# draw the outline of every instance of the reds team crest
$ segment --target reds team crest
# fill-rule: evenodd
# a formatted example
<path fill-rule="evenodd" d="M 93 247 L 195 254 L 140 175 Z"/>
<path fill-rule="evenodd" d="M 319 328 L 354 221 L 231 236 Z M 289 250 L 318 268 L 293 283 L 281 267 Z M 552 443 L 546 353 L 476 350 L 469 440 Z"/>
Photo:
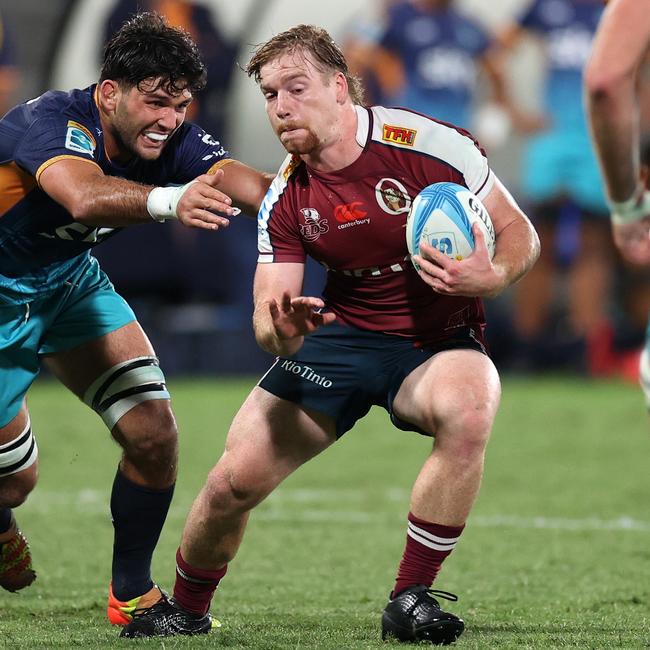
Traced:
<path fill-rule="evenodd" d="M 314 241 L 319 238 L 321 234 L 328 232 L 329 228 L 327 219 L 322 219 L 318 211 L 314 208 L 302 208 L 300 211 L 304 218 L 304 223 L 300 225 L 301 236 L 307 241 Z"/>

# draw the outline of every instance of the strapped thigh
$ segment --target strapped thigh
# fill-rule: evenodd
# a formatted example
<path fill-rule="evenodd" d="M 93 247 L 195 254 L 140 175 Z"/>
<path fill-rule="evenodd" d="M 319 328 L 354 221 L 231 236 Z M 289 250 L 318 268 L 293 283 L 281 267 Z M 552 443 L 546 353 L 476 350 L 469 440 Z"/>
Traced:
<path fill-rule="evenodd" d="M 166 388 L 165 379 L 157 358 L 152 356 L 142 356 L 117 364 L 103 374 L 89 387 L 84 396 L 84 402 L 99 414 L 111 430 L 123 415 L 140 403 L 150 400 L 169 399 L 170 395 Z"/>
<path fill-rule="evenodd" d="M 16 473 L 28 468 L 35 463 L 38 455 L 38 450 L 36 442 L 31 429 L 30 422 L 28 418 L 25 428 L 16 439 L 4 444 L 0 445 L 0 477 Z"/>

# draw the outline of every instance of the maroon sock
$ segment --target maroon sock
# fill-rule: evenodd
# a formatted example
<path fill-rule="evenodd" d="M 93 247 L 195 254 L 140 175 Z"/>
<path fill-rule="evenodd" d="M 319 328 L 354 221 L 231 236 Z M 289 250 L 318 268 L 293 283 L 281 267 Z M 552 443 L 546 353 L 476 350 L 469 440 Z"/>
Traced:
<path fill-rule="evenodd" d="M 176 578 L 173 595 L 174 599 L 184 609 L 189 612 L 201 615 L 205 615 L 209 610 L 212 597 L 221 579 L 225 575 L 228 565 L 216 570 L 199 569 L 191 566 L 183 559 L 179 548 L 176 555 Z"/>
<path fill-rule="evenodd" d="M 409 512 L 406 545 L 400 564 L 396 582 L 392 593 L 393 597 L 406 588 L 418 584 L 431 585 L 437 575 L 444 560 L 452 551 L 465 526 L 448 526 L 422 520 Z"/>

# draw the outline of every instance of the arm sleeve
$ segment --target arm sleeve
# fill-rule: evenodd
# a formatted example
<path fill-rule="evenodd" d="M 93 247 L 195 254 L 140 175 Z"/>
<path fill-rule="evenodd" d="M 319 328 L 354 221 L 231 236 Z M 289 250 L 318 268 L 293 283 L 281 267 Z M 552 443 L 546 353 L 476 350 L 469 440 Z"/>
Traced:
<path fill-rule="evenodd" d="M 62 158 L 75 158 L 96 164 L 96 153 L 97 143 L 90 127 L 82 122 L 62 114 L 51 113 L 34 121 L 24 135 L 15 151 L 15 162 L 38 180 L 41 172 L 49 165 Z"/>
<path fill-rule="evenodd" d="M 299 225 L 290 204 L 291 188 L 289 184 L 290 177 L 296 166 L 296 161 L 290 154 L 285 160 L 274 180 L 270 186 L 261 205 L 258 215 L 258 263 L 285 262 L 294 262 L 305 263 L 306 255 L 300 235 Z"/>

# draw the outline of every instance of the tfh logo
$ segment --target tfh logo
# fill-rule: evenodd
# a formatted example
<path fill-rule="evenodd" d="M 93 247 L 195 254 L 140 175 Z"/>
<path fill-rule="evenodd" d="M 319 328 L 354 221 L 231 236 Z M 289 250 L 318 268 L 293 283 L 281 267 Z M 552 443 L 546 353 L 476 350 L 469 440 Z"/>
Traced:
<path fill-rule="evenodd" d="M 409 146 L 413 146 L 417 132 L 416 130 L 408 128 L 384 124 L 383 129 L 383 140 L 389 142 Z"/>

